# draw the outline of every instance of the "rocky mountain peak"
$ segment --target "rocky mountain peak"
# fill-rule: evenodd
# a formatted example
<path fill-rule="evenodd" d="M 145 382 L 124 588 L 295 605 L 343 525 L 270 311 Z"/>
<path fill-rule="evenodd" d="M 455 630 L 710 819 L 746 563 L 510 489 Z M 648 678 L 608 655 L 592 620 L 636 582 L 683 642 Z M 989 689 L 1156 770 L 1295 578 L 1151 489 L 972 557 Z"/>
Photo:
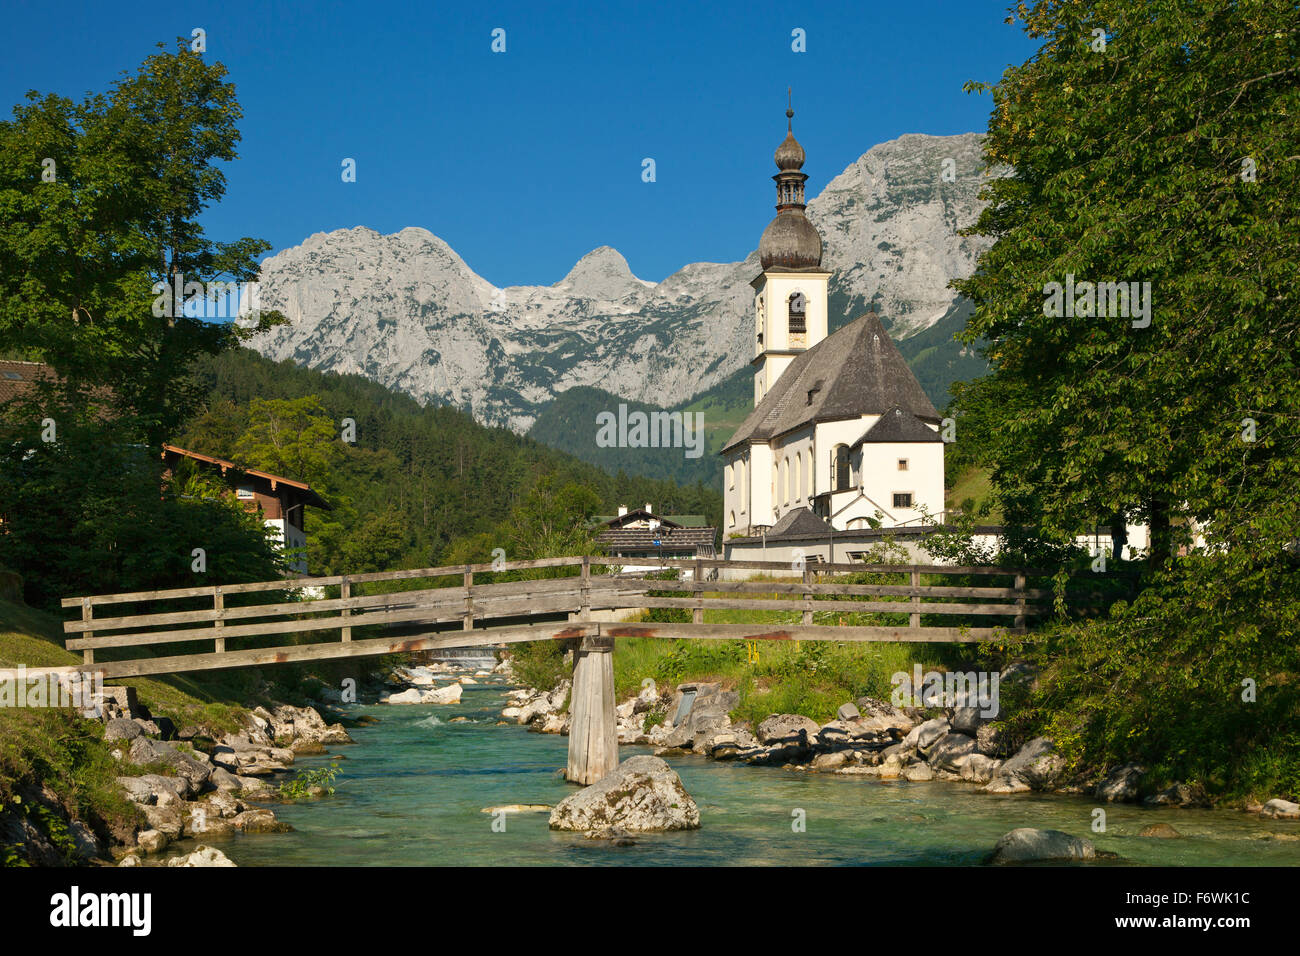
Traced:
<path fill-rule="evenodd" d="M 573 386 L 595 385 L 628 399 L 669 406 L 712 388 L 752 358 L 752 288 L 759 266 L 754 252 L 733 263 L 691 263 L 657 284 L 637 279 L 620 253 L 605 245 L 591 251 L 556 285 L 496 287 L 476 274 L 446 242 L 424 228 L 410 227 L 388 236 L 360 226 L 312 236 L 262 263 L 261 304 L 284 311 L 291 323 L 254 339 L 254 346 L 273 359 L 289 358 L 315 368 L 363 374 L 422 400 L 467 408 L 482 422 L 527 431 L 540 407 Z M 809 203 L 808 215 L 822 234 L 837 327 L 875 305 L 894 338 L 927 328 L 947 312 L 955 297 L 947 282 L 970 274 L 987 241 L 956 235 L 980 213 L 981 139 L 974 133 L 949 136 L 909 134 L 873 147 L 836 177 Z M 767 196 L 756 190 L 754 202 L 763 206 Z"/>

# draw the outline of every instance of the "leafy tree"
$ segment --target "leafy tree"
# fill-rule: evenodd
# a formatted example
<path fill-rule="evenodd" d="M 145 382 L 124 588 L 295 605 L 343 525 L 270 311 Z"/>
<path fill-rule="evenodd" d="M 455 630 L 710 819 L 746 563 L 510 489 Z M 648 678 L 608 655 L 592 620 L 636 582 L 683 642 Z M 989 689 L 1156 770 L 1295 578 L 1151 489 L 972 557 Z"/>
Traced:
<path fill-rule="evenodd" d="M 155 447 L 170 434 L 203 396 L 185 373 L 195 356 L 220 352 L 283 317 L 273 313 L 251 315 L 247 326 L 207 321 L 179 300 L 214 288 L 208 283 L 248 281 L 258 274 L 257 258 L 270 244 L 249 237 L 225 244 L 208 239 L 199 221 L 202 211 L 223 196 L 226 181 L 216 162 L 234 160 L 241 112 L 222 64 L 207 64 L 180 40 L 177 52 L 151 55 L 135 75 L 124 75 L 107 94 L 90 94 L 81 102 L 33 92 L 0 127 L 0 333 L 7 351 L 44 358 L 60 372 L 65 393 L 108 405 Z"/>
<path fill-rule="evenodd" d="M 985 339 L 991 374 L 956 390 L 959 440 L 989 467 L 1007 519 L 1036 525 L 1060 542 L 1098 522 L 1145 521 L 1153 537 L 1144 588 L 1131 605 L 1119 602 L 1105 619 L 1055 626 L 1024 652 L 1043 669 L 1037 689 L 1016 718 L 1023 733 L 1050 733 L 1084 778 L 1134 758 L 1152 767 L 1151 785 L 1186 779 L 1221 793 L 1259 796 L 1300 791 L 1300 765 L 1294 729 L 1300 719 L 1300 570 L 1295 539 L 1300 522 L 1299 348 L 1300 199 L 1296 117 L 1300 111 L 1300 30 L 1293 4 L 1270 0 L 1097 0 L 1090 2 L 1043 1 L 1017 4 L 1015 12 L 1044 46 L 1028 63 L 1008 69 L 995 88 L 986 151 L 990 165 L 1014 171 L 985 188 L 990 203 L 973 229 L 996 239 L 974 276 L 955 285 L 976 304 L 962 339 Z M 1150 315 L 1109 315 L 1078 297 L 1075 317 L 1052 315 L 1047 295 L 1072 281 L 1150 283 Z M 1186 553 L 1194 521 L 1207 547 Z"/>
<path fill-rule="evenodd" d="M 985 148 L 989 165 L 1015 170 L 985 187 L 989 204 L 973 230 L 996 239 L 974 276 L 954 284 L 977 306 L 961 338 L 969 344 L 983 337 L 993 374 L 956 389 L 960 441 L 983 452 L 1009 515 L 1032 514 L 1058 540 L 1120 516 L 1150 524 L 1156 558 L 1166 560 L 1196 522 L 1217 542 L 1276 550 L 1296 533 L 1300 451 L 1295 410 L 1300 407 L 1300 301 L 1294 280 L 1300 261 L 1300 199 L 1296 117 L 1300 112 L 1300 38 L 1293 4 L 1272 0 L 1222 0 L 1192 5 L 1173 0 L 1041 1 L 1015 6 L 1030 36 L 1044 40 L 1038 56 L 1006 71 L 996 88 Z M 1077 282 L 1150 282 L 1150 325 L 1129 316 L 1045 314 L 1046 289 L 1073 274 Z"/>

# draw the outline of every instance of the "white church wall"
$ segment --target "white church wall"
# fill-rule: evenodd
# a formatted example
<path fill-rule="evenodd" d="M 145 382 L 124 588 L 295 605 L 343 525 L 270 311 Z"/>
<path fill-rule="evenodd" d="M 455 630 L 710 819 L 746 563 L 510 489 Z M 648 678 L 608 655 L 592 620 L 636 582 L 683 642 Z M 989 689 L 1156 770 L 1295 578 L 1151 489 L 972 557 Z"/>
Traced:
<path fill-rule="evenodd" d="M 842 444 L 850 447 L 879 419 L 879 415 L 864 415 L 857 418 L 819 423 L 816 427 L 816 438 L 817 486 L 814 494 L 824 494 L 833 490 L 831 485 L 832 475 L 831 462 L 837 446 Z M 851 484 L 856 488 L 860 483 L 855 472 Z"/>

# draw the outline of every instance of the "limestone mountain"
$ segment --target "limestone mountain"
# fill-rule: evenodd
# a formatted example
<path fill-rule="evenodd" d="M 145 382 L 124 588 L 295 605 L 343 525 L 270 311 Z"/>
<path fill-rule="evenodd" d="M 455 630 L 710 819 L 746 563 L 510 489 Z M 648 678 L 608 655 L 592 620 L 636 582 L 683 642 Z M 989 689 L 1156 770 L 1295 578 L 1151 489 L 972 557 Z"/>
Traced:
<path fill-rule="evenodd" d="M 444 242 L 423 228 L 409 227 L 389 236 L 359 227 L 314 235 L 262 263 L 261 305 L 284 312 L 290 323 L 256 339 L 255 347 L 274 360 L 288 358 L 311 368 L 361 374 L 427 402 L 468 409 L 479 421 L 526 432 L 548 402 L 575 386 L 596 386 L 622 398 L 665 407 L 679 405 L 723 382 L 752 358 L 752 278 L 760 271 L 756 253 L 733 263 L 692 263 L 657 284 L 636 278 L 619 252 L 604 246 L 586 255 L 555 285 L 496 287 L 479 276 Z M 955 297 L 947 282 L 970 273 L 984 242 L 956 235 L 980 212 L 980 137 L 974 133 L 940 137 L 910 134 L 874 147 L 831 181 L 809 205 L 808 215 L 823 234 L 826 266 L 836 272 L 831 285 L 832 320 L 847 321 L 874 302 L 896 338 L 928 328 L 950 311 Z"/>

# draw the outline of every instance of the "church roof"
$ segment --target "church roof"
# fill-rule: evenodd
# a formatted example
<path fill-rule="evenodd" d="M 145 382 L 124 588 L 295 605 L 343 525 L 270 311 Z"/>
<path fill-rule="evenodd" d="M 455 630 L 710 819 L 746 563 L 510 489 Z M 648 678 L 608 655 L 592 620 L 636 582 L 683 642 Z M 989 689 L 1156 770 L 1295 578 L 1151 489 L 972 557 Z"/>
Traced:
<path fill-rule="evenodd" d="M 896 405 L 884 413 L 868 431 L 851 446 L 856 448 L 865 443 L 940 442 L 941 436 L 914 415 Z"/>
<path fill-rule="evenodd" d="M 797 356 L 725 445 L 723 452 L 748 441 L 765 441 L 814 423 L 857 418 L 868 414 L 881 415 L 896 406 L 922 420 L 939 421 L 939 415 L 873 311 L 868 312 Z"/>

